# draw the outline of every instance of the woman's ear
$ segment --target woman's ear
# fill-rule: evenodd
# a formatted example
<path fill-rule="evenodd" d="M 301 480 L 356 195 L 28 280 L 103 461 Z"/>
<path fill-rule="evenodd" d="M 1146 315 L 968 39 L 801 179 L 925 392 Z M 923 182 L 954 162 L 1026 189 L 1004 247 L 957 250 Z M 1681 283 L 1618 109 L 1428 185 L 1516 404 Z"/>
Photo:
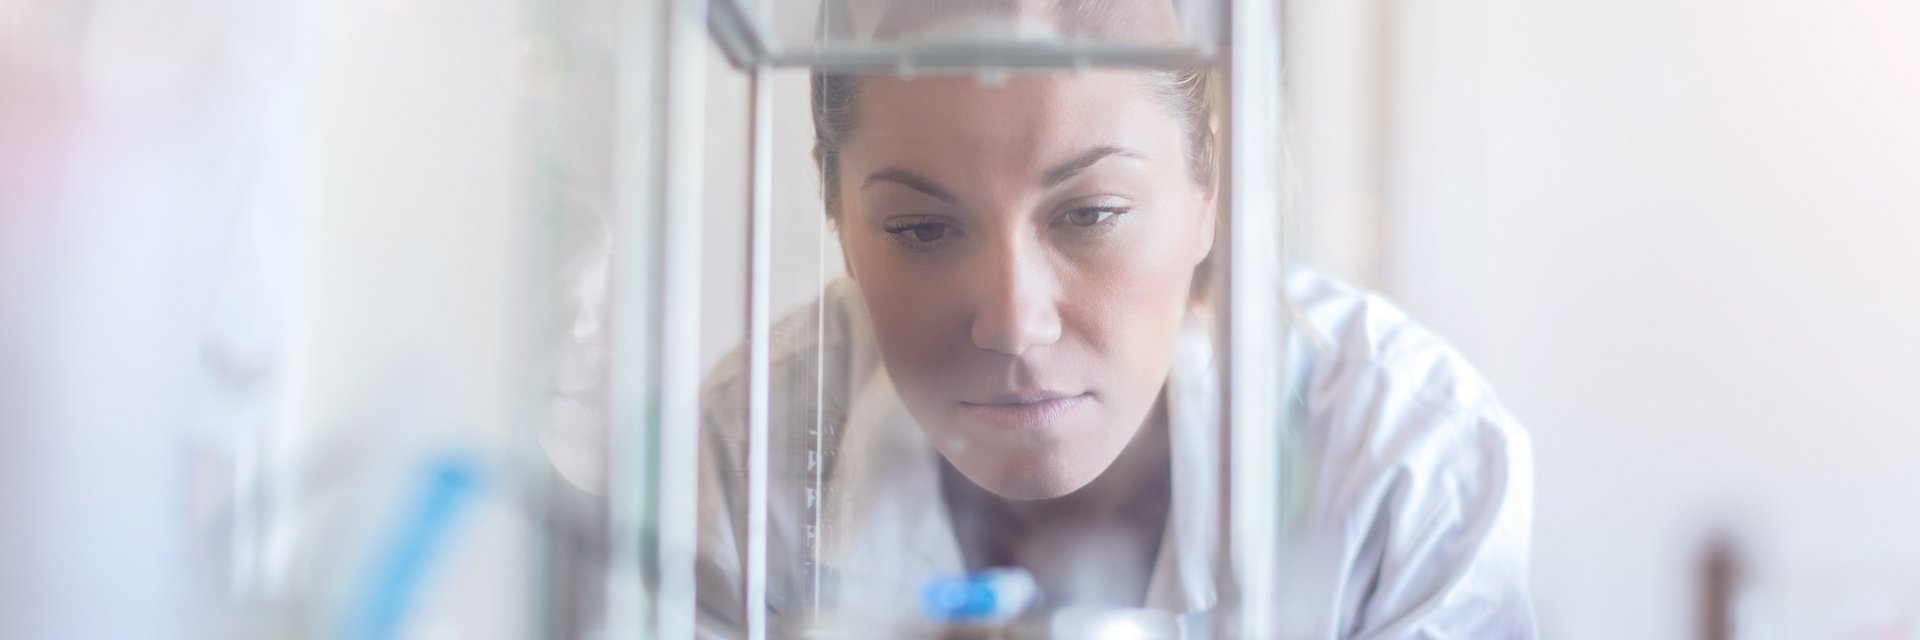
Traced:
<path fill-rule="evenodd" d="M 1213 191 L 1209 190 L 1203 196 L 1200 211 L 1200 232 L 1195 240 L 1194 255 L 1194 264 L 1197 265 L 1206 260 L 1210 254 L 1216 240 L 1217 224 L 1219 213 L 1217 200 L 1213 195 Z"/>
<path fill-rule="evenodd" d="M 1190 282 L 1189 304 L 1203 304 L 1212 299 L 1213 272 L 1217 267 L 1213 260 L 1211 253 L 1215 243 L 1218 215 L 1217 201 L 1208 193 L 1202 196 L 1199 214 L 1200 218 L 1196 236 L 1193 240 L 1193 276 Z"/>
<path fill-rule="evenodd" d="M 1221 120 L 1217 110 L 1212 110 L 1207 119 L 1207 124 L 1211 134 L 1210 139 L 1214 141 L 1210 161 L 1211 169 L 1206 172 L 1207 181 L 1201 188 L 1202 212 L 1202 234 L 1197 252 L 1196 264 L 1209 258 L 1216 236 L 1216 227 L 1219 214 L 1219 194 L 1221 186 L 1221 163 L 1218 143 L 1221 131 Z"/>

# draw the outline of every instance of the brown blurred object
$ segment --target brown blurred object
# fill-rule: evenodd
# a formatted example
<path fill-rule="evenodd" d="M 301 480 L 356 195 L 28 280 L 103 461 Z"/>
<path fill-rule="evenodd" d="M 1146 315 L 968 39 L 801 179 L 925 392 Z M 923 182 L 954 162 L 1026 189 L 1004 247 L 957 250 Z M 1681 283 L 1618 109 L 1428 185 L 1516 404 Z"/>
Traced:
<path fill-rule="evenodd" d="M 1702 640 L 1733 640 L 1736 636 L 1736 604 L 1746 578 L 1745 557 L 1733 535 L 1723 531 L 1711 535 L 1704 546 L 1700 565 L 1699 630 L 1698 637 Z"/>

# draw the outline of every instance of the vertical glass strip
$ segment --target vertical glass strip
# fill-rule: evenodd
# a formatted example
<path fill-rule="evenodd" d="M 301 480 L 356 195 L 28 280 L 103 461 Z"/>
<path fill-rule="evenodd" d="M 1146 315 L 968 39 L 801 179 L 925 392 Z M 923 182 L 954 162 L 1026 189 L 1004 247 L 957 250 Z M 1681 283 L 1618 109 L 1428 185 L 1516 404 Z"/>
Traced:
<path fill-rule="evenodd" d="M 692 638 L 695 628 L 695 566 L 698 526 L 698 456 L 700 364 L 699 344 L 701 269 L 705 78 L 707 42 L 705 0 L 674 0 L 668 4 L 666 43 L 668 53 L 663 66 L 666 107 L 660 152 L 664 171 L 661 292 L 659 465 L 659 579 L 657 627 L 660 638 Z"/>
<path fill-rule="evenodd" d="M 1280 537 L 1279 499 L 1282 374 L 1282 341 L 1280 242 L 1280 199 L 1274 189 L 1279 174 L 1279 23 L 1276 3 L 1260 0 L 1234 0 L 1230 8 L 1229 63 L 1228 217 L 1220 227 L 1226 254 L 1223 361 L 1227 370 L 1225 426 L 1229 489 L 1228 541 L 1234 584 L 1227 635 L 1242 638 L 1274 637 L 1277 627 L 1272 615 L 1277 598 L 1275 551 Z"/>
<path fill-rule="evenodd" d="M 762 65 L 751 70 L 749 159 L 750 165 L 748 291 L 748 462 L 747 549 L 744 603 L 748 638 L 758 640 L 765 637 L 766 606 L 769 426 L 771 303 L 770 272 L 772 224 L 771 206 L 772 160 L 770 70 Z"/>
<path fill-rule="evenodd" d="M 652 637 L 659 593 L 659 488 L 661 401 L 656 384 L 660 377 L 661 286 L 664 210 L 662 197 L 671 167 L 665 149 L 667 68 L 669 59 L 670 6 L 664 3 L 618 2 L 616 8 L 614 191 L 614 241 L 611 306 L 613 318 L 608 467 L 609 551 L 606 638 L 624 640 Z"/>

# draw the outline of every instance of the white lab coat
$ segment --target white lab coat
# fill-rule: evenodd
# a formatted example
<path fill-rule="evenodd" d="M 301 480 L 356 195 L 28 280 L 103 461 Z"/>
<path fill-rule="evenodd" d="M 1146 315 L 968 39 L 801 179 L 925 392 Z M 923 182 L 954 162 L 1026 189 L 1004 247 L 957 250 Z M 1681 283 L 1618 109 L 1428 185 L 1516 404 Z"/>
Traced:
<path fill-rule="evenodd" d="M 1286 523 L 1279 545 L 1279 596 L 1274 605 L 1281 638 L 1532 638 L 1535 633 L 1527 587 L 1532 474 L 1527 435 L 1458 353 L 1382 298 L 1353 289 L 1310 270 L 1297 270 L 1287 279 L 1286 294 L 1297 319 L 1289 339 L 1289 398 L 1297 419 L 1283 440 L 1287 449 L 1281 504 Z M 884 372 L 858 287 L 843 279 L 828 287 L 819 303 L 777 323 L 773 346 L 768 557 L 769 627 L 774 638 L 809 616 L 803 595 L 815 588 L 844 604 L 831 619 L 844 627 L 871 630 L 874 637 L 894 637 L 916 615 L 919 586 L 932 576 L 960 573 L 965 567 L 940 490 L 937 453 L 908 414 Z M 1174 613 L 1187 637 L 1209 637 L 1217 568 L 1225 565 L 1218 544 L 1218 381 L 1206 322 L 1195 320 L 1185 330 L 1167 383 L 1173 499 L 1144 606 Z M 746 497 L 744 360 L 736 354 L 716 368 L 704 390 L 698 607 L 703 638 L 740 636 Z M 809 571 L 809 544 L 818 531 L 819 572 Z M 808 503 L 824 499 L 817 526 Z"/>

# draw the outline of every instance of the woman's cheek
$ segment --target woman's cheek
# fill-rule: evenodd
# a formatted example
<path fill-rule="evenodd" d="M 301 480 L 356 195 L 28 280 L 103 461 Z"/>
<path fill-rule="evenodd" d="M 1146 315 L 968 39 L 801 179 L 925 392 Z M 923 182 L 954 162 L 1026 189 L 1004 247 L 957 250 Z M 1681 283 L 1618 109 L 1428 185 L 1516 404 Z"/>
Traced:
<path fill-rule="evenodd" d="M 1100 286 L 1085 289 L 1104 292 L 1106 299 L 1100 302 L 1095 322 L 1107 336 L 1105 349 L 1118 361 L 1112 364 L 1123 367 L 1143 383 L 1158 384 L 1161 379 L 1187 308 L 1193 269 L 1168 231 L 1157 230 L 1115 254 L 1112 262 L 1097 269 L 1098 277 L 1104 280 Z"/>
<path fill-rule="evenodd" d="M 1111 299 L 1101 304 L 1108 312 L 1132 317 L 1149 315 L 1156 320 L 1176 319 L 1184 309 L 1194 267 L 1187 263 L 1179 242 L 1173 241 L 1178 235 L 1171 230 L 1157 229 L 1138 229 L 1136 233 L 1102 251 L 1098 263 L 1091 266 L 1090 277 L 1099 282 L 1083 290 L 1104 292 Z"/>
<path fill-rule="evenodd" d="M 851 260 L 856 270 L 856 283 L 867 303 L 883 359 L 899 383 L 899 392 L 912 396 L 917 390 L 938 387 L 939 368 L 930 364 L 950 361 L 943 352 L 952 341 L 948 306 L 952 303 L 950 291 L 941 284 L 915 272 L 912 266 L 884 255 L 860 254 L 856 253 Z M 891 247 L 862 247 L 884 251 Z"/>

